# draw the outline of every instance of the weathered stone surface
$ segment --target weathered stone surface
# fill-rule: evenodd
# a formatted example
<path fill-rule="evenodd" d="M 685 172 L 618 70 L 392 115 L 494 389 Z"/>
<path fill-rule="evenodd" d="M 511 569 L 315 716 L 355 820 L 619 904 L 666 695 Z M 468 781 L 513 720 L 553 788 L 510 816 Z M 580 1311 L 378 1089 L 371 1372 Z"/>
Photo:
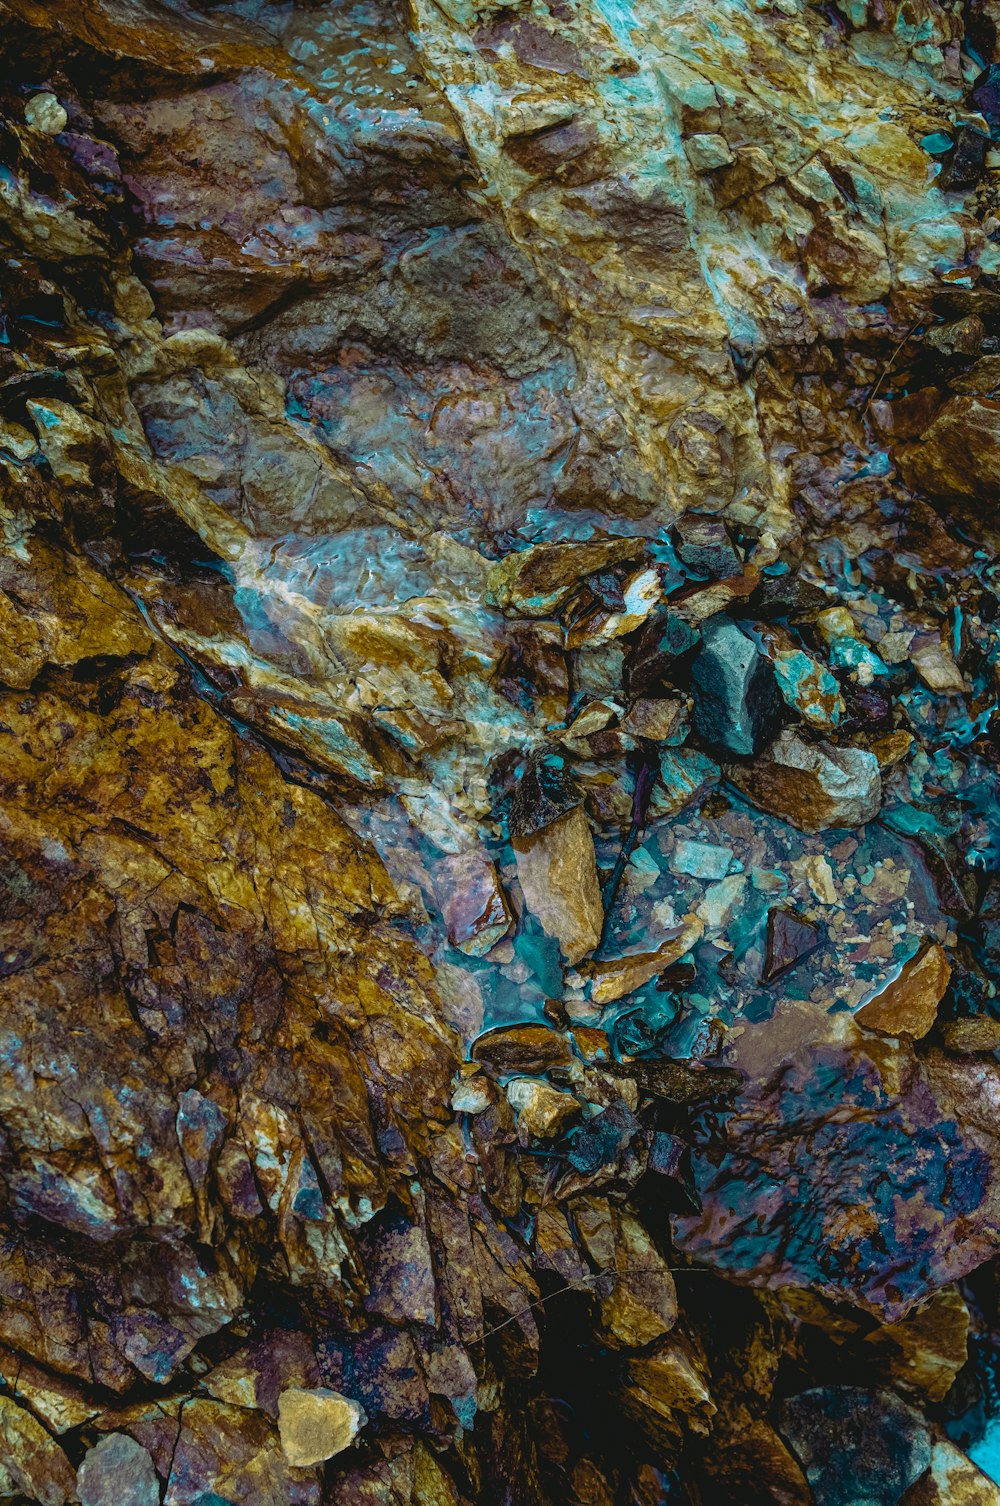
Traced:
<path fill-rule="evenodd" d="M 806 832 L 817 832 L 833 827 L 856 827 L 878 816 L 882 797 L 878 758 L 863 749 L 808 742 L 789 728 L 779 736 L 765 755 L 749 767 L 734 764 L 726 772 L 758 806 Z"/>
<path fill-rule="evenodd" d="M 567 964 L 577 963 L 595 948 L 600 939 L 604 916 L 591 831 L 583 806 L 577 806 L 530 836 L 514 839 L 518 878 L 528 911 L 536 917 L 546 933 L 557 940 Z"/>
<path fill-rule="evenodd" d="M 0 1495 L 73 1499 L 72 1468 L 107 1435 L 148 1451 L 167 1506 L 340 1506 L 600 1503 L 808 1506 L 805 1474 L 774 1428 L 787 1393 L 843 1359 L 868 1394 L 894 1385 L 925 1409 L 961 1360 L 964 1327 L 950 1283 L 996 1257 L 996 1069 L 996 903 L 996 467 L 998 204 L 995 6 L 991 3 L 635 5 L 350 5 L 0 0 L 0 283 L 0 1341 L 7 1438 Z M 850 1016 L 882 992 L 923 937 L 955 966 L 936 1027 L 948 1051 L 864 1032 Z M 324 1389 L 357 1401 L 373 1422 L 363 1448 L 297 1467 L 280 1447 L 278 1396 Z M 989 1267 L 968 1284 L 971 1362 L 940 1414 L 978 1451 L 996 1352 Z M 741 691 L 715 710 L 694 660 L 724 621 L 778 688 L 762 732 Z M 912 1492 L 981 1492 L 982 1478 L 940 1443 Z M 545 846 L 563 819 L 577 834 L 564 870 L 547 853 L 531 897 L 515 844 Z M 792 1282 L 816 1303 L 809 1337 L 765 1287 Z M 776 909 L 815 929 L 807 961 L 773 972 L 805 939 L 768 928 Z M 798 724 L 790 764 L 764 752 L 779 719 Z M 563 967 L 601 939 L 607 977 Z M 682 956 L 666 960 L 688 916 L 704 927 Z M 579 1120 L 546 1135 L 553 1102 Z M 696 736 L 678 710 L 695 692 Z"/>
<path fill-rule="evenodd" d="M 999 1209 L 993 1170 L 998 1150 L 982 1119 L 982 1104 L 1000 1093 L 995 1063 L 963 1076 L 942 1052 L 918 1060 L 909 1044 L 865 1035 L 847 1015 L 828 1016 L 814 1006 L 787 1000 L 755 1032 L 742 1032 L 723 1057 L 745 1075 L 731 1114 L 707 1113 L 699 1128 L 692 1168 L 702 1211 L 674 1218 L 675 1238 L 686 1254 L 724 1271 L 732 1279 L 767 1286 L 806 1286 L 837 1300 L 847 1299 L 891 1322 L 917 1303 L 975 1267 L 997 1239 Z M 827 1081 L 837 1081 L 836 1094 L 827 1097 Z M 781 1192 L 795 1186 L 793 1199 Z"/>
<path fill-rule="evenodd" d="M 126 1501 L 132 1506 L 156 1506 L 160 1499 L 160 1487 L 149 1452 L 128 1435 L 112 1433 L 105 1436 L 84 1456 L 77 1473 L 77 1492 L 81 1506 L 117 1506 Z"/>
<path fill-rule="evenodd" d="M 781 1428 L 802 1463 L 817 1506 L 853 1506 L 860 1498 L 882 1506 L 895 1506 L 905 1490 L 924 1473 L 931 1461 L 931 1441 L 918 1413 L 888 1392 L 871 1392 L 845 1386 L 805 1392 L 789 1400 L 782 1409 Z"/>
<path fill-rule="evenodd" d="M 972 395 L 950 398 L 927 429 L 920 444 L 912 447 L 903 462 L 906 472 L 916 486 L 936 497 L 990 503 L 995 495 L 995 476 L 1000 447 L 1000 402 Z"/>
<path fill-rule="evenodd" d="M 580 1113 L 580 1103 L 569 1093 L 554 1089 L 546 1083 L 527 1078 L 516 1078 L 507 1085 L 507 1098 L 517 1115 L 519 1125 L 528 1137 L 535 1139 L 546 1139 L 561 1133 Z"/>
<path fill-rule="evenodd" d="M 367 1420 L 364 1410 L 358 1403 L 327 1388 L 313 1389 L 291 1388 L 281 1393 L 278 1402 L 278 1425 L 282 1449 L 290 1465 L 299 1468 L 320 1463 L 342 1452 L 352 1444 Z"/>
<path fill-rule="evenodd" d="M 510 930 L 511 917 L 495 866 L 484 854 L 473 852 L 442 857 L 435 873 L 435 882 L 449 939 L 455 947 L 471 956 L 483 956 Z"/>

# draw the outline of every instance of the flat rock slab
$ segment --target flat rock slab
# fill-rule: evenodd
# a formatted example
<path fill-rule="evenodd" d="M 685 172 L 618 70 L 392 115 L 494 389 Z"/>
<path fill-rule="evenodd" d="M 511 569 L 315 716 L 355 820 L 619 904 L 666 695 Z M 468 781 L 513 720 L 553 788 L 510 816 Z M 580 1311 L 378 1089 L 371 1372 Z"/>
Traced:
<path fill-rule="evenodd" d="M 742 1070 L 746 1079 L 730 1108 L 705 1110 L 696 1122 L 692 1172 L 702 1211 L 674 1217 L 675 1242 L 685 1254 L 738 1282 L 767 1287 L 810 1287 L 833 1300 L 850 1302 L 891 1323 L 930 1293 L 960 1278 L 994 1253 L 1000 1229 L 1000 1200 L 995 1189 L 999 1151 L 988 1127 L 1000 1098 L 1000 1065 L 981 1061 L 974 1072 L 938 1051 L 918 1060 L 909 1044 L 865 1035 L 847 1014 L 831 1016 L 814 1006 L 786 1000 L 770 1019 L 741 1032 L 725 1054 L 725 1062 Z"/>

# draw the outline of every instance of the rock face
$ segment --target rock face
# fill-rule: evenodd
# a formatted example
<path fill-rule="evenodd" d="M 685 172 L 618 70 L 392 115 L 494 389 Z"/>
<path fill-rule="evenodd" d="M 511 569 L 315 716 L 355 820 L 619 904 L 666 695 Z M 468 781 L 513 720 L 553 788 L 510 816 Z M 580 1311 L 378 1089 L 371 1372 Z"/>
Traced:
<path fill-rule="evenodd" d="M 910 1506 L 996 1499 L 1000 1141 L 1000 811 L 997 466 L 1000 395 L 1000 94 L 996 0 L 746 0 L 339 3 L 305 0 L 0 0 L 0 1500 L 44 1506 L 566 1506 L 817 1506 L 865 1497 Z"/>

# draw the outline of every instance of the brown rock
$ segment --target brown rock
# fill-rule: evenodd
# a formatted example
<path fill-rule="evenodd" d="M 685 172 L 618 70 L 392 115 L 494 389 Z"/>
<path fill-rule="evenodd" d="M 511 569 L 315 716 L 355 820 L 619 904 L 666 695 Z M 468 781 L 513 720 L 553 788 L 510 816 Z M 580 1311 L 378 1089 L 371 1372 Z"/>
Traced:
<path fill-rule="evenodd" d="M 643 1225 L 633 1216 L 614 1207 L 602 1198 L 583 1198 L 572 1203 L 572 1213 L 586 1249 L 596 1269 L 614 1275 L 611 1291 L 601 1302 L 601 1323 L 609 1342 L 616 1347 L 638 1348 L 658 1340 L 674 1326 L 677 1318 L 677 1295 L 672 1273 Z"/>
<path fill-rule="evenodd" d="M 571 1058 L 570 1048 L 566 1036 L 560 1032 L 542 1025 L 523 1025 L 496 1028 L 480 1036 L 472 1046 L 471 1053 L 474 1060 L 487 1064 L 498 1074 L 512 1073 L 535 1074 L 568 1064 Z"/>
<path fill-rule="evenodd" d="M 530 836 L 513 838 L 519 879 L 527 908 L 539 920 L 545 933 L 557 938 L 566 961 L 571 964 L 578 962 L 599 943 L 604 917 L 592 835 L 583 806 L 577 806 Z"/>
<path fill-rule="evenodd" d="M 31 1414 L 7 1396 L 0 1396 L 0 1499 L 24 1497 L 43 1506 L 63 1506 L 69 1497 L 76 1495 L 76 1481 L 74 1472 L 62 1449 Z"/>
<path fill-rule="evenodd" d="M 590 996 L 593 1003 L 603 1005 L 614 1001 L 640 987 L 686 954 L 700 939 L 704 930 L 704 923 L 694 915 L 687 917 L 674 935 L 665 940 L 656 950 L 637 953 L 616 958 L 595 960 L 579 970 L 591 980 Z"/>
<path fill-rule="evenodd" d="M 942 1401 L 968 1358 L 969 1311 L 957 1288 L 952 1286 L 939 1291 L 897 1323 L 883 1325 L 866 1339 L 866 1345 L 886 1358 L 890 1373 L 898 1386 L 934 1401 Z"/>
<path fill-rule="evenodd" d="M 678 698 L 662 699 L 639 698 L 631 707 L 621 723 L 622 730 L 633 736 L 643 737 L 655 741 L 664 741 L 669 738 L 678 730 L 684 715 L 685 703 Z"/>
<path fill-rule="evenodd" d="M 995 503 L 997 469 L 1000 462 L 1000 401 L 975 395 L 954 396 L 945 404 L 924 434 L 922 443 L 914 446 L 900 458 L 908 483 L 939 497 Z"/>
<path fill-rule="evenodd" d="M 935 943 L 924 946 L 904 964 L 898 976 L 855 1013 L 856 1021 L 867 1029 L 891 1036 L 906 1035 L 916 1040 L 926 1035 L 935 1022 L 938 1007 L 950 981 L 951 969 L 943 948 Z"/>
<path fill-rule="evenodd" d="M 901 1498 L 901 1506 L 1000 1506 L 1000 1486 L 986 1475 L 950 1440 L 942 1438 L 933 1443 L 929 1470 Z"/>
<path fill-rule="evenodd" d="M 827 742 L 811 743 L 787 728 L 764 755 L 749 766 L 735 765 L 727 767 L 727 774 L 758 806 L 806 832 L 814 833 L 833 827 L 853 827 L 862 825 L 878 816 L 882 796 L 878 760 L 874 754 L 854 747 L 838 747 Z"/>
<path fill-rule="evenodd" d="M 291 1388 L 280 1394 L 278 1405 L 278 1425 L 282 1449 L 289 1464 L 297 1468 L 320 1463 L 342 1452 L 352 1444 L 367 1420 L 364 1410 L 357 1402 L 326 1388 L 307 1389 Z"/>

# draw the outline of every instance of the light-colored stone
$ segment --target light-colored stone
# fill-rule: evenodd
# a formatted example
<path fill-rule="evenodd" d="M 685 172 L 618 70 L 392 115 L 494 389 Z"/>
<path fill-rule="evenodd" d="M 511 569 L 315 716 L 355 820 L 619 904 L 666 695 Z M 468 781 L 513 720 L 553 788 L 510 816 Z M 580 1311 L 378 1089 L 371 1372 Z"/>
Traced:
<path fill-rule="evenodd" d="M 705 173 L 732 163 L 734 158 L 728 143 L 723 136 L 713 133 L 699 133 L 686 138 L 684 142 L 684 150 L 693 169 L 699 173 Z"/>
<path fill-rule="evenodd" d="M 940 693 L 963 693 L 967 688 L 965 680 L 949 650 L 940 642 L 933 642 L 912 651 L 911 660 L 921 680 L 931 690 Z"/>
<path fill-rule="evenodd" d="M 574 964 L 591 952 L 599 941 L 603 924 L 603 910 L 592 834 L 583 807 L 576 806 L 554 822 L 529 836 L 513 839 L 519 879 L 528 910 L 537 918 L 546 934 L 557 938 L 567 963 Z"/>
<path fill-rule="evenodd" d="M 507 1093 L 508 1101 L 517 1114 L 519 1126 L 532 1138 L 550 1138 L 562 1132 L 580 1112 L 580 1104 L 570 1093 L 556 1089 L 543 1081 L 531 1078 L 517 1078 L 508 1084 Z"/>
<path fill-rule="evenodd" d="M 25 120 L 31 129 L 43 134 L 54 136 L 60 134 L 66 127 L 68 120 L 67 112 L 54 94 L 47 92 L 40 92 L 29 99 L 25 106 Z"/>
<path fill-rule="evenodd" d="M 352 1444 L 368 1419 L 360 1404 L 328 1388 L 305 1389 L 292 1387 L 282 1392 L 278 1401 L 278 1420 L 281 1445 L 288 1463 L 294 1467 L 307 1467 L 324 1461 L 342 1452 Z"/>
<path fill-rule="evenodd" d="M 858 827 L 875 818 L 880 810 L 882 794 L 878 760 L 874 754 L 854 747 L 838 747 L 827 742 L 810 743 L 788 728 L 752 766 L 734 765 L 727 769 L 728 776 L 761 808 L 810 834 L 834 827 Z"/>

